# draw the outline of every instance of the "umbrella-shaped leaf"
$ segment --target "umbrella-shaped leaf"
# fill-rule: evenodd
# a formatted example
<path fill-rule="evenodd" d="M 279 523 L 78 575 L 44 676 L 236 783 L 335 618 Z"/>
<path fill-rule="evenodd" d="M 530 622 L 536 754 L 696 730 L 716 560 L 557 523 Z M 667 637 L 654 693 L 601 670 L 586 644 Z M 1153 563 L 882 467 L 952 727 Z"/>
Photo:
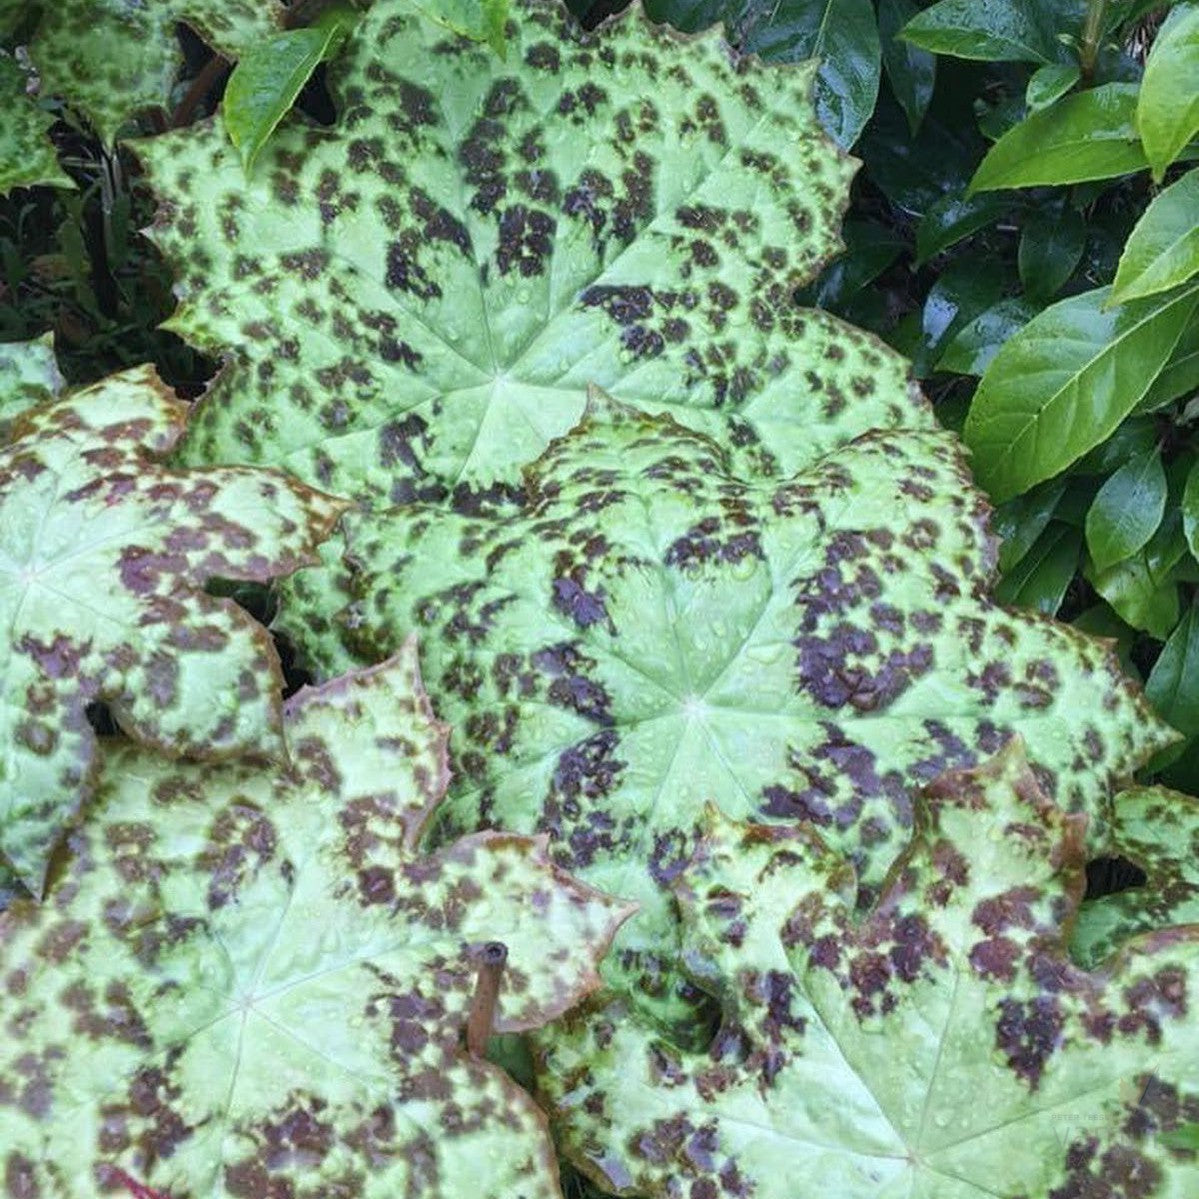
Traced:
<path fill-rule="evenodd" d="M 560 1194 L 543 1116 L 501 1071 L 468 1055 L 462 1044 L 482 953 L 494 941 L 507 947 L 495 1029 L 525 1031 L 559 1015 L 597 985 L 596 962 L 628 908 L 564 877 L 546 858 L 542 841 L 503 834 L 480 834 L 426 857 L 413 846 L 446 781 L 444 729 L 432 719 L 409 645 L 395 660 L 289 700 L 286 729 L 295 754 L 289 769 L 264 761 L 217 766 L 175 763 L 130 745 L 108 751 L 91 819 L 72 836 L 67 870 L 44 904 L 19 903 L 0 917 L 0 1020 L 10 1033 L 0 1051 L 0 1171 L 10 1195 L 86 1199 L 136 1183 L 150 1194 L 195 1199 L 301 1196 L 351 1199 L 552 1199 Z"/>
<path fill-rule="evenodd" d="M 1171 925 L 1199 922 L 1199 799 L 1160 787 L 1134 788 L 1116 797 L 1113 836 L 1109 853 L 1145 872 L 1144 883 L 1083 903 L 1070 945 L 1073 953 L 1084 963 L 1100 963 L 1134 934 Z"/>
<path fill-rule="evenodd" d="M 194 343 L 232 354 L 228 372 L 201 404 L 184 453 L 189 462 L 264 462 L 283 465 L 314 485 L 379 504 L 452 497 L 467 505 L 519 488 L 520 469 L 579 419 L 589 383 L 723 437 L 760 470 L 791 470 L 872 426 L 931 423 L 926 407 L 907 390 L 903 362 L 876 340 L 793 304 L 793 292 L 839 247 L 838 226 L 853 165 L 821 132 L 810 106 L 811 64 L 770 66 L 732 54 L 717 30 L 690 37 L 647 21 L 638 6 L 584 35 L 555 0 L 514 2 L 507 56 L 449 32 L 411 0 L 377 0 L 329 70 L 341 118 L 328 130 L 285 119 L 248 182 L 218 128 L 193 128 L 140 145 L 161 205 L 153 236 L 177 270 L 180 305 L 169 325 Z"/>
<path fill-rule="evenodd" d="M 169 753 L 227 756 L 253 748 L 279 752 L 281 672 L 268 634 L 230 601 L 212 597 L 202 590 L 210 579 L 266 581 L 307 564 L 343 509 L 341 504 L 275 471 L 257 468 L 167 469 L 154 460 L 180 436 L 187 410 L 148 368 L 136 368 L 18 415 L 0 452 L 0 613 L 7 635 L 0 647 L 0 852 L 35 893 L 41 890 L 47 860 L 61 832 L 89 791 L 96 744 L 84 710 L 91 701 L 106 700 L 123 729 Z"/>
<path fill-rule="evenodd" d="M 695 856 L 676 880 L 688 969 L 722 1004 L 723 1022 L 707 1052 L 681 1052 L 619 1004 L 575 1020 L 545 1045 L 543 1083 L 568 1153 L 605 1184 L 637 1196 L 782 1199 L 809 1192 L 847 1199 L 1015 1199 L 1099 1196 L 1175 1199 L 1199 1190 L 1199 1162 L 1193 1149 L 1171 1148 L 1162 1137 L 1199 1118 L 1199 1027 L 1193 1015 L 1199 984 L 1199 928 L 1176 929 L 1139 939 L 1096 974 L 1072 965 L 1063 942 L 1084 888 L 1083 824 L 1044 798 L 1016 748 L 980 769 L 946 776 L 923 800 L 912 843 L 893 869 L 872 912 L 855 919 L 853 870 L 807 826 L 792 830 L 737 824 L 713 812 Z"/>
<path fill-rule="evenodd" d="M 132 3 L 127 0 L 59 0 L 45 5 L 29 50 L 46 95 L 59 95 L 89 119 L 104 142 L 111 142 L 129 119 L 149 109 L 169 107 L 173 85 L 183 66 L 177 31 L 179 23 L 187 24 L 217 52 L 235 58 L 263 38 L 280 29 L 284 9 L 278 0 L 160 0 Z"/>
<path fill-rule="evenodd" d="M 669 420 L 597 401 L 598 411 L 530 468 L 530 504 L 521 515 L 472 519 L 413 504 L 352 525 L 348 561 L 362 598 L 343 618 L 357 647 L 378 657 L 419 629 L 426 678 L 439 713 L 452 724 L 455 773 L 446 823 L 456 830 L 488 825 L 553 833 L 560 861 L 602 889 L 639 899 L 646 909 L 621 941 L 622 963 L 645 991 L 664 992 L 675 933 L 667 888 L 689 855 L 703 804 L 712 799 L 734 816 L 812 821 L 860 867 L 866 887 L 875 889 L 905 841 L 910 823 L 909 785 L 994 753 L 1014 730 L 1023 734 L 1057 801 L 1095 816 L 1095 840 L 1103 841 L 1109 786 L 1173 738 L 1122 678 L 1107 646 L 1031 614 L 1006 611 L 986 600 L 995 556 L 980 495 L 970 486 L 955 439 L 944 433 L 874 433 L 785 481 L 740 481 L 714 442 Z"/>

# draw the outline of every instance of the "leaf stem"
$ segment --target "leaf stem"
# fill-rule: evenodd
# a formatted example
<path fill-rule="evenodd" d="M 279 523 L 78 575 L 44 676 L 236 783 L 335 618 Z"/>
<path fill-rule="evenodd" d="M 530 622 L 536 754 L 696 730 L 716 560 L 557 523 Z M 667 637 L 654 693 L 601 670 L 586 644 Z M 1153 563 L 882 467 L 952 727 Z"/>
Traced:
<path fill-rule="evenodd" d="M 466 1043 L 468 1051 L 473 1058 L 481 1058 L 485 1053 L 488 1040 L 491 1036 L 502 974 L 507 961 L 508 949 L 503 942 L 493 941 L 486 943 L 475 951 L 474 958 L 478 965 L 477 980 L 466 1027 Z"/>
<path fill-rule="evenodd" d="M 1079 54 L 1080 67 L 1084 78 L 1089 81 L 1094 73 L 1102 36 L 1107 0 L 1088 0 L 1080 39 Z"/>

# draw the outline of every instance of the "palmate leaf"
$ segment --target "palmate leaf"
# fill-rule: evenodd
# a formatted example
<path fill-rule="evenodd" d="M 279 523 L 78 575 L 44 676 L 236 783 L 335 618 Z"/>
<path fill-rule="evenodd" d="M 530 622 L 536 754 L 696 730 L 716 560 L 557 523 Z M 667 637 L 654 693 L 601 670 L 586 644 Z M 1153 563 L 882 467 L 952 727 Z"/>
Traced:
<path fill-rule="evenodd" d="M 1062 805 L 1094 816 L 1094 845 L 1104 842 L 1110 785 L 1175 737 L 1132 691 L 1106 645 L 1029 614 L 1005 611 L 983 598 L 992 578 L 994 547 L 954 438 L 941 432 L 872 433 L 786 481 L 742 481 L 714 442 L 669 420 L 597 400 L 594 416 L 550 448 L 529 473 L 529 504 L 522 514 L 479 519 L 415 504 L 351 523 L 347 558 L 360 599 L 342 618 L 353 644 L 365 656 L 382 657 L 412 629 L 422 635 L 423 668 L 438 712 L 453 725 L 454 776 L 445 825 L 455 831 L 488 825 L 553 834 L 558 860 L 603 890 L 637 899 L 645 909 L 621 939 L 617 980 L 649 994 L 668 993 L 676 929 L 667 888 L 690 854 L 704 803 L 715 800 L 730 816 L 810 821 L 852 859 L 872 892 L 905 842 L 910 824 L 909 786 L 994 753 L 1014 730 L 1024 735 L 1046 786 Z"/>
<path fill-rule="evenodd" d="M 687 968 L 720 1002 L 724 1021 L 706 1053 L 680 1052 L 619 1002 L 575 1020 L 544 1046 L 542 1082 L 568 1154 L 617 1193 L 654 1198 L 783 1199 L 811 1193 L 846 1199 L 1116 1199 L 1180 1199 L 1199 1190 L 1199 1159 L 1193 1149 L 1170 1148 L 1163 1138 L 1199 1116 L 1199 1027 L 1193 1016 L 1199 985 L 1199 925 L 1143 937 L 1095 974 L 1070 964 L 1063 938 L 1084 889 L 1083 824 L 1043 797 L 1016 747 L 974 772 L 946 775 L 921 802 L 915 834 L 869 915 L 854 918 L 855 874 L 809 826 L 787 829 L 737 824 L 711 810 L 698 851 L 676 880 Z"/>
<path fill-rule="evenodd" d="M 1071 942 L 1071 950 L 1082 963 L 1100 963 L 1137 932 L 1199 922 L 1199 799 L 1160 787 L 1135 788 L 1116 797 L 1113 834 L 1110 853 L 1140 868 L 1146 876 L 1143 884 L 1089 901 L 1081 907 Z"/>
<path fill-rule="evenodd" d="M 201 404 L 183 454 L 188 462 L 265 462 L 285 466 L 312 484 L 376 504 L 450 498 L 467 507 L 518 490 L 521 468 L 579 419 L 590 382 L 644 409 L 663 409 L 734 444 L 739 459 L 758 470 L 792 470 L 873 426 L 932 423 L 925 405 L 908 391 L 903 362 L 874 339 L 791 303 L 793 291 L 838 247 L 837 228 L 853 166 L 822 133 L 811 111 L 811 65 L 769 67 L 731 53 L 716 31 L 689 37 L 651 23 L 636 8 L 583 35 L 556 0 L 517 0 L 506 57 L 448 31 L 408 0 L 376 0 L 329 71 L 341 118 L 331 130 L 283 122 L 248 182 L 219 128 L 194 128 L 140 145 L 161 205 L 153 236 L 176 270 L 181 303 L 169 326 L 192 342 L 231 355 L 227 372 Z"/>
<path fill-rule="evenodd" d="M 395 660 L 299 695 L 287 705 L 287 734 L 295 752 L 291 769 L 243 762 L 216 767 L 171 762 L 129 745 L 107 753 L 97 803 L 72 841 L 67 874 L 41 907 L 24 902 L 0 917 L 0 1021 L 11 1034 L 0 1049 L 0 1171 L 9 1199 L 33 1195 L 80 1199 L 121 1190 L 118 1171 L 177 1199 L 246 1199 L 250 1196 L 337 1199 L 555 1199 L 556 1170 L 542 1114 L 504 1074 L 461 1048 L 481 947 L 498 940 L 509 949 L 495 1028 L 526 1031 L 558 1015 L 599 984 L 595 965 L 628 908 L 566 878 L 548 862 L 541 840 L 482 833 L 425 857 L 413 848 L 446 783 L 445 729 L 432 719 L 409 644 Z"/>
<path fill-rule="evenodd" d="M 54 118 L 38 106 L 36 99 L 27 93 L 27 76 L 14 59 L 0 51 L 0 106 L 4 110 L 3 123 L 0 127 L 0 196 L 6 195 L 12 188 L 46 185 L 74 188 L 74 182 L 59 166 L 55 147 L 47 133 Z"/>
<path fill-rule="evenodd" d="M 128 733 L 169 753 L 221 757 L 254 749 L 280 753 L 281 671 L 268 633 L 232 602 L 207 595 L 202 588 L 211 579 L 266 581 L 307 564 L 345 506 L 275 471 L 255 468 L 168 469 L 154 461 L 179 439 L 187 410 L 148 368 L 135 368 L 57 400 L 27 409 L 13 421 L 0 451 L 0 619 L 7 634 L 0 647 L 0 853 L 33 892 L 40 893 L 49 856 L 62 831 L 90 790 L 96 743 L 84 709 L 103 699 Z"/>
<path fill-rule="evenodd" d="M 104 142 L 111 143 L 127 120 L 147 110 L 170 107 L 171 89 L 183 65 L 176 28 L 182 22 L 195 31 L 214 51 L 235 58 L 258 41 L 279 30 L 285 9 L 277 0 L 148 0 L 132 4 L 127 0 L 55 0 L 42 6 L 41 18 L 30 46 L 30 55 L 40 77 L 44 95 L 58 95 L 88 118 Z"/>

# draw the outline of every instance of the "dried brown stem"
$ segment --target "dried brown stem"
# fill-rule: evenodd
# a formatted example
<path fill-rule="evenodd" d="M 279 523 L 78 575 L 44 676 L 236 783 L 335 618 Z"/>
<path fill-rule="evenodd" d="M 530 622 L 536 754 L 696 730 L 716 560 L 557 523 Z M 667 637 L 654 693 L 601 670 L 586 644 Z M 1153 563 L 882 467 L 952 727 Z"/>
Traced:
<path fill-rule="evenodd" d="M 193 81 L 191 86 L 177 107 L 171 118 L 171 128 L 180 128 L 190 123 L 203 100 L 231 66 L 228 60 L 219 55 L 214 55 L 205 65 Z"/>
<path fill-rule="evenodd" d="M 472 1057 L 480 1058 L 484 1055 L 493 1027 L 501 980 L 508 956 L 507 946 L 503 942 L 493 941 L 485 944 L 475 951 L 473 956 L 478 968 L 476 984 L 466 1027 L 466 1048 Z"/>

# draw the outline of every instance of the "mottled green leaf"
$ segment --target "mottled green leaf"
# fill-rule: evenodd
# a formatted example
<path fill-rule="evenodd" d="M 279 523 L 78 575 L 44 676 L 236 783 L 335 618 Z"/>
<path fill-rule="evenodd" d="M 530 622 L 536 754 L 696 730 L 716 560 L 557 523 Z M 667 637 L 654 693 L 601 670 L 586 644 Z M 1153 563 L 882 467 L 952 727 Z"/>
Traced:
<path fill-rule="evenodd" d="M 175 26 L 184 22 L 218 53 L 234 58 L 280 29 L 284 7 L 276 0 L 137 0 L 57 0 L 41 6 L 41 19 L 29 50 L 41 81 L 43 94 L 60 96 L 89 119 L 103 141 L 112 142 L 124 124 L 143 111 L 170 107 L 172 87 L 183 65 Z"/>
<path fill-rule="evenodd" d="M 899 37 L 900 30 L 919 11 L 914 0 L 879 0 L 878 17 L 883 66 L 893 92 L 908 119 L 909 126 L 913 134 L 919 129 L 933 94 L 936 76 L 936 59 L 934 55 Z"/>
<path fill-rule="evenodd" d="M 1025 101 L 1030 111 L 1037 111 L 1054 103 L 1071 90 L 1081 77 L 1081 70 L 1077 65 L 1049 63 L 1038 68 L 1029 79 L 1025 94 Z"/>
<path fill-rule="evenodd" d="M 1155 198 L 1134 227 L 1121 258 L 1112 289 L 1112 301 L 1121 302 L 1170 289 L 1199 273 L 1199 168 L 1179 179 Z"/>
<path fill-rule="evenodd" d="M 1174 8 L 1156 35 L 1146 64 L 1136 110 L 1136 125 L 1156 178 L 1160 179 L 1167 166 L 1176 159 L 1199 130 L 1199 3 L 1184 3 Z"/>
<path fill-rule="evenodd" d="M 329 71 L 343 117 L 331 131 L 287 119 L 272 138 L 250 183 L 217 130 L 198 128 L 147 141 L 140 147 L 163 203 L 154 237 L 178 270 L 181 304 L 169 326 L 204 348 L 232 348 L 233 364 L 200 405 L 184 452 L 189 462 L 263 461 L 287 466 L 310 483 L 374 503 L 449 497 L 468 507 L 518 490 L 521 468 L 581 416 L 588 382 L 731 440 L 757 469 L 792 470 L 830 447 L 877 425 L 930 423 L 922 404 L 906 392 L 904 364 L 874 339 L 790 304 L 791 295 L 838 247 L 837 226 L 851 168 L 817 127 L 807 100 L 811 67 L 769 67 L 734 57 L 716 32 L 686 38 L 630 10 L 584 38 L 555 3 L 524 0 L 514 6 L 507 60 L 424 19 L 403 0 L 377 0 Z"/>
<path fill-rule="evenodd" d="M 317 66 L 337 49 L 358 17 L 357 10 L 347 4 L 335 4 L 324 10 L 316 23 L 310 27 L 281 32 L 252 46 L 244 53 L 229 78 L 221 108 L 225 128 L 248 173 L 262 148 L 293 104 Z"/>
<path fill-rule="evenodd" d="M 1103 288 L 1070 297 L 1045 309 L 1002 346 L 986 370 L 973 401 L 963 436 L 973 451 L 975 474 L 996 500 L 1005 500 L 1056 474 L 1104 440 L 1136 408 L 1168 360 L 1199 303 L 1199 290 L 1194 289 L 1111 307 L 1109 288 Z"/>
<path fill-rule="evenodd" d="M 1155 449 L 1131 459 L 1105 481 L 1088 510 L 1085 527 L 1088 550 L 1097 569 L 1102 570 L 1132 555 L 1147 543 L 1161 524 L 1167 498 L 1167 481 L 1159 450 Z"/>
<path fill-rule="evenodd" d="M 0 343 L 0 439 L 6 438 L 8 428 L 13 419 L 26 409 L 50 400 L 59 394 L 65 384 L 55 358 L 52 334 L 48 333 L 37 339 L 24 342 Z"/>
<path fill-rule="evenodd" d="M 1018 248 L 1018 269 L 1027 294 L 1037 299 L 1046 300 L 1056 294 L 1071 277 L 1081 260 L 1087 240 L 1087 225 L 1081 214 L 1072 207 L 1061 205 L 1033 214 L 1024 225 Z"/>
<path fill-rule="evenodd" d="M 0 1023 L 21 1032 L 0 1045 L 0 1163 L 7 1195 L 83 1199 L 123 1193 L 122 1172 L 159 1195 L 209 1199 L 298 1196 L 356 1199 L 559 1199 L 556 1168 L 544 1118 L 532 1100 L 495 1067 L 466 1053 L 462 1039 L 483 949 L 495 943 L 507 948 L 495 1028 L 526 1031 L 556 1017 L 599 984 L 595 966 L 628 908 L 566 878 L 547 858 L 544 841 L 498 833 L 476 835 L 424 857 L 414 847 L 446 784 L 445 729 L 432 719 L 410 644 L 397 659 L 289 700 L 285 719 L 293 764 L 241 763 L 218 766 L 176 763 L 126 744 L 108 749 L 89 820 L 72 837 L 64 874 L 43 906 L 20 902 L 0 917 Z"/>
<path fill-rule="evenodd" d="M 27 91 L 27 76 L 18 64 L 6 54 L 0 51 L 0 110 L 3 114 L 0 120 L 0 197 L 14 188 L 44 185 L 72 188 L 76 185 L 59 165 L 56 149 L 47 133 L 54 120 Z"/>
<path fill-rule="evenodd" d="M 710 811 L 698 849 L 673 882 L 683 921 L 683 955 L 691 976 L 721 1004 L 721 1026 L 705 1052 L 682 1051 L 618 1000 L 568 1019 L 562 1032 L 543 1038 L 540 1083 L 568 1155 L 605 1188 L 653 1199 L 703 1195 L 707 1199 L 790 1199 L 811 1189 L 838 1199 L 1133 1196 L 1143 1199 L 1178 1199 L 1199 1189 L 1197 1156 L 1164 1147 L 1159 1136 L 1199 1117 L 1199 1025 L 1192 1010 L 1199 987 L 1199 932 L 1192 927 L 1143 937 L 1094 974 L 1072 965 L 1065 942 L 1085 886 L 1082 823 L 1045 799 L 1015 748 L 976 772 L 949 774 L 920 799 L 915 835 L 868 915 L 855 917 L 855 873 L 811 828 L 784 829 L 738 824 Z"/>
<path fill-rule="evenodd" d="M 8 633 L 0 650 L 3 704 L 0 708 L 0 851 L 32 891 L 40 894 L 49 855 L 92 786 L 96 749 L 85 707 L 103 699 L 129 734 L 168 753 L 225 757 L 252 749 L 279 752 L 281 671 L 269 635 L 231 602 L 207 595 L 202 588 L 211 578 L 265 581 L 311 562 L 315 545 L 326 537 L 344 506 L 274 471 L 238 468 L 179 471 L 155 462 L 181 435 L 186 409 L 148 368 L 137 368 L 26 411 L 14 421 L 0 453 L 0 616 Z"/>
<path fill-rule="evenodd" d="M 1032 113 L 1004 135 L 993 145 L 971 179 L 970 190 L 976 192 L 1007 188 L 1063 184 L 1114 177 L 1143 169 L 1148 165 L 1134 122 L 1138 86 L 1117 81 L 1067 96 L 1051 106 Z"/>
<path fill-rule="evenodd" d="M 949 342 L 936 364 L 936 370 L 981 376 L 1004 344 L 1036 315 L 1040 309 L 1023 295 L 1001 300 L 961 326 Z"/>
<path fill-rule="evenodd" d="M 345 615 L 346 636 L 365 656 L 381 656 L 411 629 L 422 631 L 424 670 L 439 713 L 451 723 L 454 778 L 445 821 L 451 831 L 491 825 L 552 833 L 561 862 L 597 886 L 641 901 L 645 909 L 624 936 L 612 975 L 653 997 L 669 993 L 675 932 L 666 887 L 690 851 L 703 802 L 713 800 L 740 817 L 812 821 L 860 866 L 865 885 L 876 888 L 910 827 L 909 783 L 990 754 L 1015 730 L 1024 734 L 1062 805 L 1091 812 L 1101 842 L 1108 785 L 1166 742 L 1163 728 L 1124 683 L 1105 649 L 1065 628 L 987 603 L 994 553 L 979 495 L 970 486 L 953 437 L 942 432 L 871 433 L 783 482 L 739 480 L 716 444 L 663 418 L 606 408 L 553 446 L 529 474 L 530 504 L 523 514 L 475 518 L 410 504 L 351 525 L 347 560 L 360 599 Z"/>
<path fill-rule="evenodd" d="M 1111 853 L 1145 871 L 1145 883 L 1083 903 L 1070 943 L 1073 955 L 1084 965 L 1097 966 L 1116 952 L 1123 943 L 1140 933 L 1182 925 L 1199 925 L 1199 799 L 1160 787 L 1130 789 L 1116 797 L 1116 819 Z"/>
<path fill-rule="evenodd" d="M 1008 0 L 1000 4 L 987 0 L 940 0 L 927 7 L 904 28 L 902 36 L 909 41 L 930 51 L 973 60 L 1050 62 L 1058 56 L 1060 49 L 1054 37 L 1051 7 L 1040 0 Z"/>
<path fill-rule="evenodd" d="M 761 55 L 768 62 L 796 62 L 811 58 L 819 59 L 815 81 L 815 103 L 822 125 L 843 147 L 853 145 L 873 110 L 878 91 L 881 67 L 879 34 L 872 0 L 646 0 L 645 9 L 653 19 L 668 21 L 682 30 L 697 31 L 723 21 L 733 42 L 743 50 Z"/>
<path fill-rule="evenodd" d="M 1006 573 L 996 588 L 995 597 L 999 602 L 1053 616 L 1057 614 L 1077 568 L 1082 545 L 1082 537 L 1078 530 L 1065 524 L 1055 522 L 1050 524 L 1043 534 L 1012 569 Z"/>

